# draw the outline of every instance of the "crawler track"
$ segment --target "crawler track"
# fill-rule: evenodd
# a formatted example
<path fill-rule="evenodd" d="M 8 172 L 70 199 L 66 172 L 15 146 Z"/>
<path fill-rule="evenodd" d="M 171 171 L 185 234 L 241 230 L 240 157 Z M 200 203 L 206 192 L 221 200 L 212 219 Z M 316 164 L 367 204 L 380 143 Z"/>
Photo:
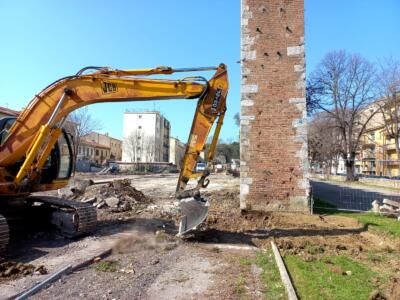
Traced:
<path fill-rule="evenodd" d="M 0 253 L 4 251 L 6 248 L 9 242 L 9 229 L 8 224 L 5 218 L 1 215 L 0 216 Z"/>
<path fill-rule="evenodd" d="M 88 203 L 85 203 L 48 196 L 42 196 L 38 197 L 30 196 L 27 201 L 42 203 L 50 207 L 58 216 L 53 224 L 54 224 L 58 227 L 62 234 L 68 237 L 74 237 L 91 232 L 95 229 L 97 221 L 97 213 L 95 207 Z"/>

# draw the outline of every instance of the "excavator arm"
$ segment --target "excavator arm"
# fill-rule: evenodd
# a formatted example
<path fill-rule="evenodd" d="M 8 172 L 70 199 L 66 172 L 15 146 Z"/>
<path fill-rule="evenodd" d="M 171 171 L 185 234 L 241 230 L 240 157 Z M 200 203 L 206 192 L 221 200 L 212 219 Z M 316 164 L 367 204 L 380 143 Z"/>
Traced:
<path fill-rule="evenodd" d="M 108 68 L 90 67 L 82 69 L 75 75 L 63 78 L 53 83 L 36 95 L 18 117 L 10 129 L 1 133 L 0 156 L 0 195 L 15 195 L 40 190 L 56 189 L 66 185 L 68 180 L 59 180 L 55 179 L 49 184 L 41 184 L 41 175 L 42 169 L 51 152 L 62 133 L 62 126 L 71 112 L 84 106 L 97 103 L 110 102 L 158 100 L 177 99 L 198 99 L 197 105 L 177 186 L 176 195 L 180 199 L 192 197 L 196 203 L 205 202 L 199 195 L 199 189 L 208 185 L 208 172 L 200 173 L 194 172 L 197 161 L 204 148 L 211 129 L 218 118 L 212 142 L 208 154 L 208 159 L 212 160 L 226 108 L 226 99 L 228 88 L 227 71 L 225 65 L 222 64 L 215 68 L 174 69 L 167 67 L 160 67 L 152 69 L 128 70 L 116 70 Z M 187 77 L 180 80 L 145 78 L 150 75 L 168 75 L 179 72 L 200 71 L 208 71 L 215 70 L 215 74 L 210 80 L 206 80 L 202 77 Z M 186 186 L 190 179 L 199 178 L 196 188 L 185 190 Z M 95 72 L 86 73 L 91 70 Z"/>

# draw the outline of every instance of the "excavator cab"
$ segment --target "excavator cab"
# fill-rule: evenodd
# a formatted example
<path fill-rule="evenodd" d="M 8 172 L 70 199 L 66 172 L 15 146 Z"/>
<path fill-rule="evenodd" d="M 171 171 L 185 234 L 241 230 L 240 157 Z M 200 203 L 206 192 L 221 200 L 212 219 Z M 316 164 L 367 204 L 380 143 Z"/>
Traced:
<path fill-rule="evenodd" d="M 45 162 L 41 171 L 40 184 L 51 184 L 55 180 L 68 180 L 71 176 L 74 170 L 73 137 L 64 129 L 62 129 L 62 133 L 58 139 Z M 3 144 L 7 137 L 9 133 L 10 129 L 17 119 L 17 117 L 4 117 L 0 119 L 0 144 Z"/>
<path fill-rule="evenodd" d="M 14 123 L 17 118 L 15 117 L 2 117 L 4 118 L 0 118 L 0 144 L 3 144 L 3 142 L 6 138 L 10 129 Z"/>
<path fill-rule="evenodd" d="M 41 180 L 41 184 L 49 184 L 56 180 L 68 180 L 71 176 L 74 170 L 74 165 L 73 140 L 72 136 L 69 135 L 65 129 L 63 129 L 61 134 L 53 148 L 42 169 Z"/>

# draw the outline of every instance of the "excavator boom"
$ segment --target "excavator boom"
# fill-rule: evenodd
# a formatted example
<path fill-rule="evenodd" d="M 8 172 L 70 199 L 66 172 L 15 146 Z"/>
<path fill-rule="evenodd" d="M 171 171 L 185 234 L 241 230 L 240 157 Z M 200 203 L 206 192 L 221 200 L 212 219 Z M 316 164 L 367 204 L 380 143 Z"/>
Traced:
<path fill-rule="evenodd" d="M 208 154 L 208 160 L 212 159 L 225 111 L 228 86 L 227 71 L 225 65 L 221 64 L 217 67 L 182 69 L 175 69 L 168 67 L 161 67 L 150 69 L 126 70 L 118 70 L 101 67 L 88 67 L 81 70 L 75 75 L 62 78 L 51 84 L 35 96 L 9 128 L 1 128 L 0 141 L 0 205 L 2 196 L 16 196 L 25 195 L 35 191 L 57 189 L 67 185 L 72 172 L 72 168 L 61 176 L 56 176 L 57 172 L 46 174 L 44 169 L 50 157 L 54 160 L 54 153 L 59 139 L 63 137 L 62 126 L 71 112 L 84 106 L 97 103 L 110 102 L 158 100 L 179 99 L 198 99 L 197 105 L 176 190 L 176 198 L 189 200 L 191 206 L 199 204 L 200 216 L 193 221 L 186 216 L 195 213 L 192 207 L 188 213 L 183 207 L 184 218 L 181 233 L 185 232 L 201 223 L 205 216 L 203 211 L 207 203 L 200 196 L 199 189 L 207 186 L 209 172 L 197 173 L 194 170 L 200 154 L 205 148 L 206 142 L 213 124 L 218 120 L 214 136 Z M 179 72 L 206 71 L 215 70 L 214 76 L 209 80 L 199 77 L 188 77 L 178 80 L 146 78 L 150 75 L 168 75 Z M 197 186 L 190 190 L 186 190 L 186 186 L 189 180 L 198 178 Z M 59 156 L 66 149 L 58 149 Z M 58 170 L 62 162 L 58 161 Z"/>

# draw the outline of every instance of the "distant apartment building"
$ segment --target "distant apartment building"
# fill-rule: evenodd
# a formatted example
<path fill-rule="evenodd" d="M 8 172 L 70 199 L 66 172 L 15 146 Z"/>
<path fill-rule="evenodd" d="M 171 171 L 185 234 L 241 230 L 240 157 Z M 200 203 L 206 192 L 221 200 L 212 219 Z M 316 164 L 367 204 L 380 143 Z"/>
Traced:
<path fill-rule="evenodd" d="M 107 159 L 119 161 L 121 161 L 122 157 L 122 140 L 117 139 L 112 137 L 110 137 L 108 133 L 104 134 L 99 133 L 95 132 L 92 132 L 87 135 L 83 138 L 87 141 L 89 141 L 108 147 L 110 150 L 109 156 Z"/>
<path fill-rule="evenodd" d="M 179 139 L 172 137 L 170 137 L 169 142 L 169 162 L 177 166 L 178 169 L 181 168 L 183 158 L 185 153 L 186 145 L 179 140 Z"/>
<path fill-rule="evenodd" d="M 378 110 L 367 123 L 366 128 L 361 137 L 359 148 L 356 153 L 354 164 L 354 173 L 366 175 L 395 177 L 400 176 L 400 162 L 397 155 L 395 137 L 391 131 L 392 126 L 397 129 L 396 123 L 393 119 L 396 114 L 393 100 L 389 102 L 384 99 L 378 99 L 367 107 L 365 115 L 361 115 L 362 119 L 368 117 L 371 112 Z M 332 163 L 331 174 L 346 174 L 346 170 L 345 163 L 342 157 L 338 156 Z M 317 163 L 311 165 L 312 170 L 316 172 L 324 172 L 324 166 Z M 400 93 L 396 101 L 400 102 Z M 378 106 L 382 108 L 377 110 Z M 398 146 L 400 149 L 400 141 Z"/>
<path fill-rule="evenodd" d="M 388 134 L 386 127 L 383 124 L 379 126 L 369 127 L 362 137 L 361 142 L 361 155 L 362 159 L 361 170 L 362 173 L 368 175 L 387 176 L 391 177 L 400 175 L 399 162 L 397 157 L 396 146 L 394 137 Z"/>
<path fill-rule="evenodd" d="M 127 112 L 124 114 L 123 127 L 123 133 L 122 162 L 169 162 L 169 149 L 170 145 L 169 141 L 170 133 L 170 122 L 157 111 L 147 111 L 143 112 Z"/>
<path fill-rule="evenodd" d="M 380 104 L 381 108 L 368 123 L 366 130 L 361 139 L 360 155 L 361 157 L 361 173 L 366 175 L 387 176 L 391 177 L 400 175 L 399 161 L 397 155 L 395 139 L 395 134 L 396 130 L 389 130 L 397 128 L 395 120 L 394 120 L 399 113 L 397 112 L 393 101 L 388 101 L 384 99 L 379 99 L 369 106 L 372 110 Z M 396 98 L 396 103 L 400 102 L 400 92 Z"/>

